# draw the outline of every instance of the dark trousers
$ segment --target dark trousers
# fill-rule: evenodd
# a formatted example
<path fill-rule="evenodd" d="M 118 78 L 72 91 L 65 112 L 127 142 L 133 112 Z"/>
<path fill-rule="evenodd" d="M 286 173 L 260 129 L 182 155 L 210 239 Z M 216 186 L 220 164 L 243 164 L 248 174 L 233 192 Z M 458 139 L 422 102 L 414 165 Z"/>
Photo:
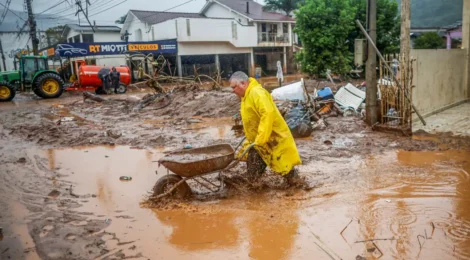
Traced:
<path fill-rule="evenodd" d="M 114 92 L 117 93 L 117 89 L 119 88 L 119 80 L 117 79 L 113 79 L 112 82 L 112 87 L 114 88 Z"/>
<path fill-rule="evenodd" d="M 264 172 L 267 166 L 266 164 L 258 153 L 255 149 L 251 149 L 248 153 L 247 164 L 248 177 L 251 178 L 256 178 L 262 175 Z"/>

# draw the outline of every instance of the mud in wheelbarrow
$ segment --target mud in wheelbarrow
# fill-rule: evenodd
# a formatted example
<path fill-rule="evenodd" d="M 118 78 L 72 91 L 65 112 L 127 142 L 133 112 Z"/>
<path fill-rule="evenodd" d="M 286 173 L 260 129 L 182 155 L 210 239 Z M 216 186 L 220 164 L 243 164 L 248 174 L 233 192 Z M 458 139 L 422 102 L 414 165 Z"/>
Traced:
<path fill-rule="evenodd" d="M 234 150 L 230 144 L 221 144 L 206 147 L 175 151 L 171 153 L 159 160 L 159 163 L 175 174 L 184 177 L 192 177 L 212 172 L 226 168 L 234 159 Z"/>
<path fill-rule="evenodd" d="M 230 144 L 220 144 L 206 147 L 184 150 L 180 150 L 168 153 L 166 156 L 159 160 L 159 165 L 162 165 L 175 174 L 168 174 L 159 179 L 154 187 L 154 193 L 157 199 L 169 195 L 179 198 L 188 197 L 191 193 L 191 189 L 186 181 L 192 179 L 210 192 L 218 192 L 222 191 L 224 187 L 223 178 L 221 171 L 230 169 L 237 165 L 239 161 L 235 159 L 235 151 Z M 218 184 L 204 176 L 219 172 L 218 179 Z M 243 157 L 252 146 L 244 151 L 241 157 Z"/>

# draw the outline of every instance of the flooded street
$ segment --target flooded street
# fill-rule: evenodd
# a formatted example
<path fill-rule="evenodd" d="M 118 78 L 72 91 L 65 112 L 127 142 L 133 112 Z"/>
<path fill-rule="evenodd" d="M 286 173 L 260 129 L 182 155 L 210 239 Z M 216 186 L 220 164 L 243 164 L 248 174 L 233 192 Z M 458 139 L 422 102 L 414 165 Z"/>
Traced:
<path fill-rule="evenodd" d="M 238 111 L 239 101 L 229 93 L 205 91 L 177 93 L 170 107 L 155 111 L 151 106 L 139 112 L 132 111 L 132 103 L 124 102 L 95 103 L 68 96 L 63 102 L 33 101 L 4 106 L 0 112 L 0 196 L 0 227 L 4 228 L 0 241 L 0 259 L 299 259 L 470 259 L 470 139 L 448 135 L 432 135 L 421 133 L 408 137 L 372 131 L 356 117 L 328 118 L 329 128 L 316 130 L 310 137 L 295 139 L 304 165 L 297 166 L 300 176 L 304 178 L 309 188 L 275 186 L 276 177 L 270 170 L 263 178 L 267 186 L 238 193 L 231 185 L 225 193 L 208 196 L 197 195 L 186 201 L 176 201 L 160 206 L 149 203 L 148 199 L 158 179 L 166 175 L 168 171 L 157 163 L 165 152 L 180 149 L 189 144 L 194 148 L 223 143 L 237 146 L 243 136 L 233 130 L 233 117 Z M 243 176 L 246 165 L 242 163 L 238 169 L 229 173 Z M 201 188 L 190 181 L 193 193 L 199 193 Z M 65 116 L 74 120 L 60 122 Z M 123 181 L 121 176 L 132 179 Z"/>
<path fill-rule="evenodd" d="M 159 168 L 156 162 L 162 155 L 161 150 L 138 150 L 123 146 L 112 147 L 78 147 L 71 149 L 51 149 L 44 152 L 51 170 L 57 169 L 62 176 L 61 181 L 73 184 L 73 192 L 80 196 L 92 194 L 90 198 L 82 200 L 75 211 L 87 214 L 87 218 L 110 223 L 103 231 L 110 234 L 103 237 L 107 247 L 111 249 L 104 257 L 119 251 L 128 256 L 145 259 L 192 259 L 196 258 L 213 259 L 225 258 L 230 259 L 313 259 L 353 259 L 358 255 L 373 259 L 470 259 L 470 153 L 457 151 L 435 152 L 421 152 L 393 151 L 358 162 L 356 166 L 357 176 L 352 176 L 340 183 L 309 192 L 292 191 L 280 193 L 268 192 L 242 197 L 182 203 L 178 209 L 164 210 L 142 208 L 140 204 L 159 177 L 167 173 L 163 167 Z M 131 176 L 132 181 L 120 181 L 119 176 Z M 81 234 L 68 234 L 69 238 Z M 335 164 L 327 166 L 336 169 Z"/>

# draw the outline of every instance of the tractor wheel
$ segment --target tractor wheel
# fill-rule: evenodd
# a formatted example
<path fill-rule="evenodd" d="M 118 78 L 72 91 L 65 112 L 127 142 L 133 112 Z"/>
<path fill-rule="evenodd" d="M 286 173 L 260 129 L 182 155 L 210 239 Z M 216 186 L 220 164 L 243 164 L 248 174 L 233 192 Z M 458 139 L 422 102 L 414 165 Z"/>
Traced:
<path fill-rule="evenodd" d="M 2 81 L 0 83 L 0 102 L 4 102 L 12 100 L 15 97 L 16 93 L 16 89 L 10 84 L 6 82 Z"/>
<path fill-rule="evenodd" d="M 61 96 L 64 90 L 63 87 L 65 83 L 59 75 L 52 73 L 46 73 L 42 75 L 36 80 L 35 88 L 34 92 L 39 96 L 43 98 L 57 98 Z"/>
<path fill-rule="evenodd" d="M 159 179 L 155 185 L 154 188 L 154 195 L 157 196 L 164 193 L 168 191 L 182 179 L 181 177 L 177 175 L 172 174 L 170 175 L 166 175 Z M 183 182 L 168 195 L 168 196 L 178 198 L 180 199 L 188 197 L 191 193 L 191 190 L 189 186 L 186 182 Z"/>
<path fill-rule="evenodd" d="M 127 91 L 127 86 L 123 83 L 121 82 L 119 85 L 118 90 L 117 88 L 117 93 L 120 94 L 125 94 Z"/>

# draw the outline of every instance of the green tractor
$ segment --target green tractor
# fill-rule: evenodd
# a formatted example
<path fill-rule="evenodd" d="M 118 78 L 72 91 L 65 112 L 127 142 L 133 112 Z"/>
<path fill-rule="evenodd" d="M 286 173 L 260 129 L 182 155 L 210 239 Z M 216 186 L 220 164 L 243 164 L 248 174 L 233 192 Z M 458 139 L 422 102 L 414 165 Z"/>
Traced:
<path fill-rule="evenodd" d="M 31 88 L 36 95 L 43 98 L 57 98 L 63 94 L 65 82 L 64 82 L 57 72 L 48 69 L 48 59 L 44 56 L 19 56 L 19 71 L 12 71 L 0 72 L 0 102 L 10 101 L 14 98 L 17 90 L 22 84 L 31 86 Z"/>

